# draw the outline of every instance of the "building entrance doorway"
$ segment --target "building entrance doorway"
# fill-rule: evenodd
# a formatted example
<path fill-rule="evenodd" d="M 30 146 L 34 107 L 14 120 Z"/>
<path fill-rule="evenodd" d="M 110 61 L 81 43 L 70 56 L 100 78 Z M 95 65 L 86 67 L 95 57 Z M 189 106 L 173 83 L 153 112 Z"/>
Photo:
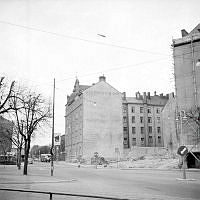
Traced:
<path fill-rule="evenodd" d="M 200 168 L 200 162 L 191 154 L 193 153 L 200 161 L 200 152 L 194 152 L 190 153 L 189 151 L 187 158 L 187 167 L 190 168 Z"/>

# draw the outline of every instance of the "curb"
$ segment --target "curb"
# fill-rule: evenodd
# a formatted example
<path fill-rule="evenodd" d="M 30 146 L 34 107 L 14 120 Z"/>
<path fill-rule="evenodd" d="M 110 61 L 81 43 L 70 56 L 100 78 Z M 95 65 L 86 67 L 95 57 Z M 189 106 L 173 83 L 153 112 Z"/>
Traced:
<path fill-rule="evenodd" d="M 182 171 L 182 169 L 167 169 L 153 168 L 120 168 L 120 170 L 150 170 L 165 171 Z M 187 172 L 200 172 L 200 169 L 186 169 Z"/>
<path fill-rule="evenodd" d="M 64 180 L 50 181 L 19 181 L 21 182 L 15 181 L 1 182 L 0 185 L 3 184 L 37 184 L 40 183 L 38 184 L 43 183 L 55 183 L 70 182 L 78 181 L 74 179 L 71 180 Z"/>

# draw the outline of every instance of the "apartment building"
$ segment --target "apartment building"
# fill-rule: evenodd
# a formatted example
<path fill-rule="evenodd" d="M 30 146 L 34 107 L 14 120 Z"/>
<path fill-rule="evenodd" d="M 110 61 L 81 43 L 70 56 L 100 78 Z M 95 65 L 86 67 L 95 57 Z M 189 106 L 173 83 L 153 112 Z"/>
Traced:
<path fill-rule="evenodd" d="M 66 161 L 71 161 L 79 156 L 81 156 L 86 159 L 88 159 L 94 156 L 94 152 L 98 152 L 99 155 L 108 158 L 114 157 L 116 152 L 123 152 L 123 141 L 122 118 L 122 100 L 121 93 L 114 88 L 106 82 L 105 76 L 100 76 L 98 82 L 90 86 L 86 85 L 80 85 L 78 79 L 76 80 L 72 94 L 68 96 L 67 101 L 65 115 L 65 141 Z"/>
<path fill-rule="evenodd" d="M 174 39 L 173 40 L 173 45 L 172 43 L 173 51 L 174 61 L 174 65 L 175 83 L 178 111 L 183 110 L 183 109 L 187 111 L 195 106 L 200 106 L 200 68 L 197 64 L 200 58 L 200 24 L 198 24 L 189 34 L 184 28 L 181 32 L 182 34 L 182 38 Z"/>
<path fill-rule="evenodd" d="M 173 39 L 172 44 L 173 49 L 174 63 L 175 87 L 176 91 L 176 130 L 179 135 L 180 139 L 179 144 L 189 145 L 193 145 L 197 144 L 197 141 L 200 136 L 199 135 L 200 130 L 198 125 L 194 121 L 187 117 L 189 113 L 200 107 L 200 61 L 200 24 L 198 24 L 189 34 L 185 29 L 181 30 L 182 38 Z"/>
<path fill-rule="evenodd" d="M 161 113 L 163 108 L 168 100 L 168 95 L 164 96 L 163 94 L 157 95 L 155 91 L 154 96 L 151 96 L 149 92 L 148 93 L 144 92 L 142 96 L 138 91 L 135 97 L 126 97 L 126 93 L 123 93 L 123 128 L 124 146 L 125 150 L 134 146 L 145 147 L 161 147 L 164 145 L 163 138 L 162 121 L 162 117 Z"/>
<path fill-rule="evenodd" d="M 11 152 L 12 147 L 12 143 L 10 139 L 8 138 L 11 138 L 13 133 L 13 123 L 10 121 L 6 119 L 1 116 L 0 117 L 0 155 L 4 155 L 8 152 Z"/>

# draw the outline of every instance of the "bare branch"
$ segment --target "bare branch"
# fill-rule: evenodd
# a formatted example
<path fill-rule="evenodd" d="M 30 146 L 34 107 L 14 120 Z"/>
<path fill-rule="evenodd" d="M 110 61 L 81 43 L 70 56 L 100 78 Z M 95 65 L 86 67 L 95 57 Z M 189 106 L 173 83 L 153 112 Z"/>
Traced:
<path fill-rule="evenodd" d="M 8 94 L 6 95 L 5 96 L 5 100 L 4 98 L 5 88 L 3 86 L 4 77 L 1 77 L 0 82 L 0 87 L 1 95 L 0 99 L 1 97 L 0 102 L 0 114 L 6 113 L 7 112 L 11 110 L 13 108 L 9 106 L 11 105 L 8 105 L 8 102 L 11 97 L 12 93 L 13 93 L 13 89 L 15 82 L 15 81 L 12 82 L 9 88 Z M 1 102 L 2 101 L 4 102 Z"/>

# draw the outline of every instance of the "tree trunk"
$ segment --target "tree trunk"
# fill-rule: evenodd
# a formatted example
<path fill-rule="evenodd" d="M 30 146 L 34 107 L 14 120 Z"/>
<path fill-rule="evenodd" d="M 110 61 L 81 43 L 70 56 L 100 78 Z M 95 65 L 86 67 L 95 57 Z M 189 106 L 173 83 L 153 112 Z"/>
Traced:
<path fill-rule="evenodd" d="M 22 147 L 18 147 L 17 152 L 17 165 L 19 171 L 21 168 L 21 153 Z"/>
<path fill-rule="evenodd" d="M 29 138 L 25 140 L 25 153 L 24 168 L 23 175 L 27 175 L 28 167 L 28 161 L 30 146 L 30 139 Z"/>

